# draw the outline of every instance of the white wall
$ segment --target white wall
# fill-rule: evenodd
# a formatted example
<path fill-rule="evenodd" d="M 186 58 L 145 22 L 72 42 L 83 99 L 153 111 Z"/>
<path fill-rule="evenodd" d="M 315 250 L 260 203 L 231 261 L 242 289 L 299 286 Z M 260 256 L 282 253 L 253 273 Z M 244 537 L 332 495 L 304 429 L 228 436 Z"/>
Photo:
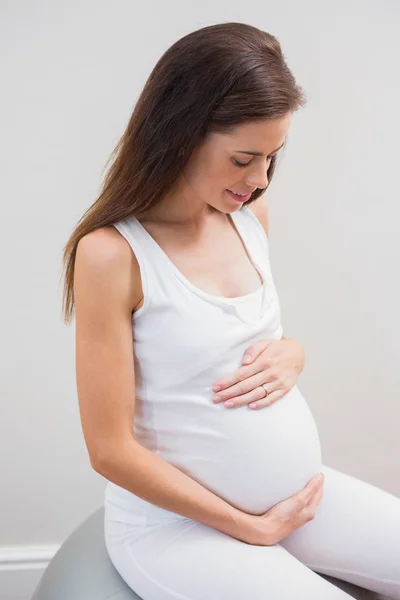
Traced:
<path fill-rule="evenodd" d="M 319 426 L 325 463 L 400 495 L 398 424 L 400 420 L 399 317 L 400 202 L 398 180 L 400 117 L 399 43 L 400 4 L 391 0 L 320 2 L 316 0 L 241 3 L 224 0 L 196 3 L 177 0 L 147 2 L 82 0 L 69 3 L 19 0 L 2 7 L 0 24 L 2 100 L 0 116 L 1 144 L 1 257 L 2 261 L 0 467 L 0 561 L 12 551 L 29 554 L 31 547 L 50 547 L 61 543 L 78 523 L 101 504 L 105 480 L 90 468 L 80 423 L 75 380 L 74 324 L 68 329 L 61 320 L 61 251 L 78 219 L 96 197 L 106 160 L 124 129 L 139 92 L 159 56 L 179 37 L 204 25 L 226 21 L 248 22 L 278 36 L 290 67 L 308 95 L 308 106 L 295 115 L 284 155 L 270 189 L 270 242 L 274 277 L 281 300 L 285 336 L 300 338 L 306 350 L 307 363 L 298 385 L 309 402 Z"/>

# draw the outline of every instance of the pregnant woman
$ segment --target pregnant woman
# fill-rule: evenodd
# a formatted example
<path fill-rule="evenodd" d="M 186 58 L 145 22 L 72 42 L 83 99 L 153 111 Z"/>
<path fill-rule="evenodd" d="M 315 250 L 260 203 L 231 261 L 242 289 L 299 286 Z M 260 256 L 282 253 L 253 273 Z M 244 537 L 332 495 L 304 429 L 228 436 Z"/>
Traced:
<path fill-rule="evenodd" d="M 143 600 L 335 600 L 351 597 L 316 573 L 331 575 L 400 600 L 400 499 L 372 485 L 322 464 L 320 441 L 313 416 L 296 383 L 305 361 L 300 342 L 282 337 L 280 305 L 271 270 L 269 256 L 266 190 L 272 178 L 279 150 L 284 146 L 294 112 L 305 104 L 305 97 L 286 64 L 277 38 L 254 27 L 239 23 L 225 23 L 201 28 L 178 40 L 161 58 L 150 75 L 116 151 L 116 155 L 99 198 L 84 215 L 65 248 L 65 317 L 70 320 L 75 305 L 77 386 L 83 430 L 93 468 L 107 479 L 105 502 L 105 539 L 109 557 L 122 577 Z"/>

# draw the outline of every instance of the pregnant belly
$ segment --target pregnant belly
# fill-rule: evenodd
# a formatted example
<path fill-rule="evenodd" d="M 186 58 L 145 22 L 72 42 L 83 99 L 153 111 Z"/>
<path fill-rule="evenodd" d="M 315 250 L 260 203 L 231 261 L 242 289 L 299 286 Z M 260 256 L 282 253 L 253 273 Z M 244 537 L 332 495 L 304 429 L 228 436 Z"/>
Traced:
<path fill-rule="evenodd" d="M 191 418 L 174 424 L 174 437 L 169 438 L 166 428 L 166 437 L 162 443 L 163 436 L 159 437 L 160 445 L 157 453 L 166 460 L 218 495 L 237 508 L 251 514 L 262 514 L 274 505 L 302 489 L 315 474 L 322 470 L 321 448 L 317 428 L 310 408 L 295 385 L 285 396 L 270 406 L 260 410 L 251 410 L 246 406 L 235 409 L 228 409 L 221 404 L 199 408 L 198 415 L 191 404 Z"/>

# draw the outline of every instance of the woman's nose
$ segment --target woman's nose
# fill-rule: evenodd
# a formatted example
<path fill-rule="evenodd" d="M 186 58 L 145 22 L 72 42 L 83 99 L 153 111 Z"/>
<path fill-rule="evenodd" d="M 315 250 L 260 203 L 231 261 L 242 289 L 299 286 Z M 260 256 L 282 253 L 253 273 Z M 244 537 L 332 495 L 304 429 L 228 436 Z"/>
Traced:
<path fill-rule="evenodd" d="M 248 176 L 246 180 L 247 185 L 252 188 L 255 187 L 260 188 L 262 189 L 267 187 L 268 185 L 268 180 L 267 171 L 266 171 L 259 173 L 254 173 Z"/>

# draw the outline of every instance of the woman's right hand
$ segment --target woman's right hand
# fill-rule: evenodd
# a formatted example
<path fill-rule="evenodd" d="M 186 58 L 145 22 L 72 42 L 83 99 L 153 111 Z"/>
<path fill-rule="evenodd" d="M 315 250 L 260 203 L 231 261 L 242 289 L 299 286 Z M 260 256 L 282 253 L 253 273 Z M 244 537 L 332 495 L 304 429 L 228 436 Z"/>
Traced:
<path fill-rule="evenodd" d="M 293 531 L 308 522 L 314 519 L 316 510 L 321 500 L 323 492 L 324 474 L 320 473 L 312 478 L 304 488 L 292 496 L 275 505 L 262 515 L 252 517 L 251 531 L 246 536 L 245 542 L 255 545 L 269 546 L 274 544 L 286 537 Z"/>

